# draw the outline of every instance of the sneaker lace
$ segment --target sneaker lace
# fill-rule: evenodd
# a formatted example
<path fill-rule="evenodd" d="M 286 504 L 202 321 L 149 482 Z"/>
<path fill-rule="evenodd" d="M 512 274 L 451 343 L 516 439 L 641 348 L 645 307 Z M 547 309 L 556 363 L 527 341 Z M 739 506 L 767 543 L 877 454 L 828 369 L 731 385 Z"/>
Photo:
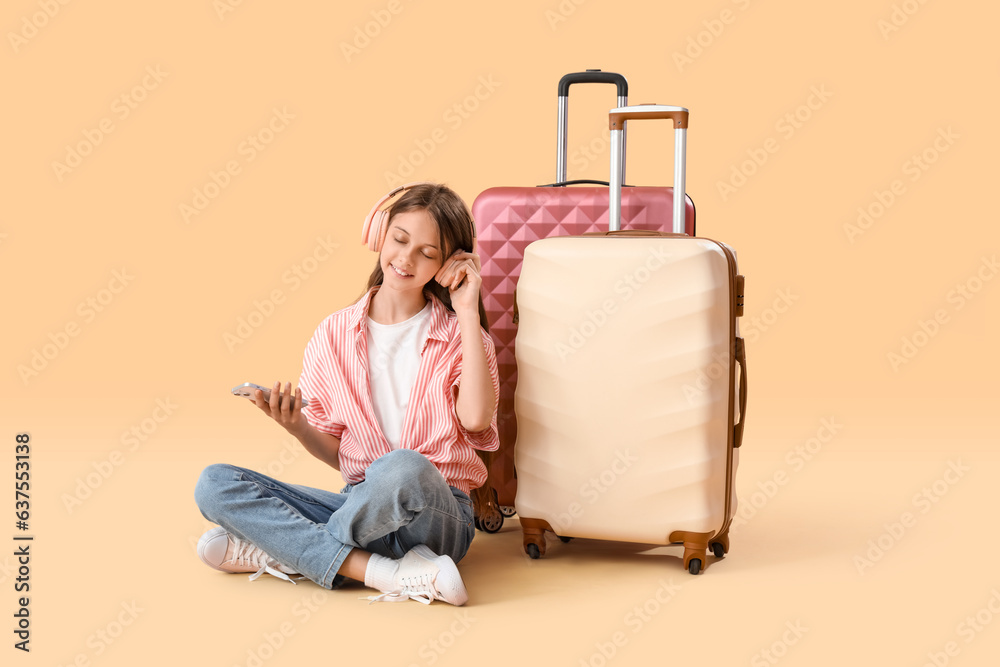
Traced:
<path fill-rule="evenodd" d="M 253 544 L 232 536 L 230 537 L 234 542 L 233 556 L 230 561 L 242 566 L 248 565 L 260 567 L 257 571 L 249 577 L 250 582 L 255 580 L 265 573 L 290 582 L 296 584 L 287 574 L 279 570 L 280 564 L 261 549 Z"/>
<path fill-rule="evenodd" d="M 390 601 L 388 602 L 404 601 L 410 599 L 429 605 L 437 596 L 437 592 L 434 586 L 434 573 L 424 573 L 419 575 L 401 577 L 399 582 L 401 587 L 393 591 L 385 592 L 380 595 L 360 599 L 368 599 L 370 604 L 375 602 Z"/>

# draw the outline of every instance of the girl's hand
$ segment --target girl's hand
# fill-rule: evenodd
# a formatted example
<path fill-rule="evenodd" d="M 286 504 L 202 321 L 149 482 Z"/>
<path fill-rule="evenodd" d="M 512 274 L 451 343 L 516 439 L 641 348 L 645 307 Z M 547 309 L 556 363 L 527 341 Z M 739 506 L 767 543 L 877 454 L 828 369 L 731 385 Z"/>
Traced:
<path fill-rule="evenodd" d="M 474 313 L 478 318 L 480 292 L 482 281 L 480 273 L 481 265 L 478 254 L 459 250 L 450 259 L 451 263 L 441 280 L 441 285 L 449 289 L 452 305 L 457 314 L 468 311 Z"/>
<path fill-rule="evenodd" d="M 262 391 L 258 389 L 254 391 L 254 398 L 248 399 L 256 404 L 259 409 L 267 415 L 275 420 L 291 434 L 296 437 L 307 425 L 307 421 L 301 413 L 302 396 L 298 389 L 292 395 L 290 382 L 285 384 L 284 391 L 281 391 L 281 383 L 276 381 L 270 392 L 270 401 L 265 400 Z"/>

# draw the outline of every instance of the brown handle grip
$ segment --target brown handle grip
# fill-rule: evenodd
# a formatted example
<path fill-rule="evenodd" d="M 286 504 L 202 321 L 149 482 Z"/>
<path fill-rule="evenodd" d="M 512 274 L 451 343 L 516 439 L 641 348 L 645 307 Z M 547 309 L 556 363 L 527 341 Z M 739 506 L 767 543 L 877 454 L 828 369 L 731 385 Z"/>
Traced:
<path fill-rule="evenodd" d="M 740 385 L 739 390 L 740 396 L 739 400 L 740 412 L 739 422 L 734 426 L 734 448 L 739 448 L 742 443 L 744 427 L 747 395 L 747 380 L 744 338 L 737 337 L 735 354 L 736 360 L 740 367 Z"/>
<path fill-rule="evenodd" d="M 649 105 L 649 110 L 637 110 L 633 107 L 630 111 L 611 111 L 609 115 L 609 130 L 623 129 L 624 121 L 632 119 L 673 119 L 675 129 L 687 129 L 689 113 L 686 109 L 656 107 L 659 105 Z"/>
<path fill-rule="evenodd" d="M 594 232 L 585 232 L 578 235 L 583 237 L 598 236 L 605 236 L 610 237 L 617 236 L 630 237 L 634 236 L 649 237 L 662 237 L 685 238 L 690 238 L 689 235 L 683 233 L 679 234 L 643 229 L 630 229 L 626 230 L 609 230 Z"/>

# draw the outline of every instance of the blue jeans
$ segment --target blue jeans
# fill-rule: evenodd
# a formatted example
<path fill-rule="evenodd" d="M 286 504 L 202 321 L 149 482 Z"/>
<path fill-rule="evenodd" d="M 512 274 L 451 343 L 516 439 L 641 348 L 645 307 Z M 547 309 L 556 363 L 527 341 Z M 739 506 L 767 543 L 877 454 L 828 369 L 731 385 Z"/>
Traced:
<path fill-rule="evenodd" d="M 284 483 L 263 474 L 228 464 L 213 464 L 205 468 L 196 484 L 195 499 L 204 517 L 263 550 L 275 560 L 328 589 L 343 579 L 336 575 L 347 555 L 355 547 L 390 558 L 401 558 L 415 545 L 424 544 L 437 554 L 450 556 L 456 563 L 466 555 L 475 533 L 472 501 L 466 493 L 449 485 L 436 467 L 417 451 L 402 449 L 385 454 L 368 466 L 364 482 L 347 486 L 339 493 Z"/>

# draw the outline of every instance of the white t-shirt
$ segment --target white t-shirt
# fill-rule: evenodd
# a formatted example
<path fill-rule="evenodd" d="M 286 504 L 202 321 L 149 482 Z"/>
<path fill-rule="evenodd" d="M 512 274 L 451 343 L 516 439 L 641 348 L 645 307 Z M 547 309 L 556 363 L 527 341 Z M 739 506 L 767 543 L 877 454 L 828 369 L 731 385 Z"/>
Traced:
<path fill-rule="evenodd" d="M 380 324 L 368 317 L 367 325 L 369 373 L 374 411 L 383 433 L 393 449 L 397 449 L 413 385 L 418 374 L 422 349 L 427 337 L 430 321 L 431 305 L 429 301 L 421 311 L 406 321 L 390 325 Z"/>

